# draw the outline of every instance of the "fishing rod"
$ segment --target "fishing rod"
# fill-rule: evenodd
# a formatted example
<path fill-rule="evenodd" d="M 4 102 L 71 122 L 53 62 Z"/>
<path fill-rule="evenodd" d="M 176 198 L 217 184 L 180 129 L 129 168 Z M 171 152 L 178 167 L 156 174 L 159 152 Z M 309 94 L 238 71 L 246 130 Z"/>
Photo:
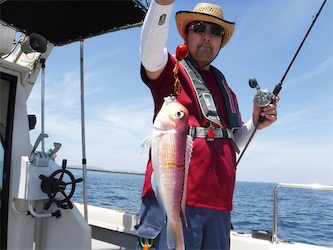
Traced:
<path fill-rule="evenodd" d="M 255 78 L 253 77 L 249 79 L 249 84 L 251 88 L 256 88 L 257 92 L 254 98 L 254 102 L 260 107 L 265 107 L 274 102 L 276 97 L 277 97 L 282 88 L 282 84 L 286 77 L 290 69 L 302 47 L 304 43 L 322 10 L 327 0 L 324 0 L 318 12 L 315 16 L 309 28 L 297 50 L 288 67 L 279 83 L 276 85 L 272 93 L 264 89 L 261 89 L 257 82 Z M 238 165 L 240 161 L 252 140 L 254 136 L 257 131 L 260 124 L 264 122 L 266 118 L 264 116 L 260 116 L 258 120 L 258 122 L 255 128 L 247 142 L 243 150 L 236 163 L 236 167 Z"/>

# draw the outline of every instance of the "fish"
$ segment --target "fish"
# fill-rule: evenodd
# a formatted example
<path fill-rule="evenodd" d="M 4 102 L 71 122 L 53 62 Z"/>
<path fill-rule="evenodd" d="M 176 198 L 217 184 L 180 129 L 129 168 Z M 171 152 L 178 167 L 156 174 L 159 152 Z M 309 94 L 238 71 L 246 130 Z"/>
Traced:
<path fill-rule="evenodd" d="M 168 248 L 179 250 L 185 249 L 183 227 L 181 217 L 182 212 L 185 219 L 186 195 L 187 178 L 188 174 L 190 158 L 192 153 L 192 137 L 188 135 L 188 126 L 189 114 L 187 109 L 178 101 L 176 96 L 169 96 L 164 98 L 164 102 L 154 121 L 152 135 L 143 140 L 142 146 L 150 146 L 153 170 L 151 178 L 152 186 L 159 204 L 166 217 L 167 228 L 166 233 Z M 187 225 L 186 218 L 185 225 Z"/>

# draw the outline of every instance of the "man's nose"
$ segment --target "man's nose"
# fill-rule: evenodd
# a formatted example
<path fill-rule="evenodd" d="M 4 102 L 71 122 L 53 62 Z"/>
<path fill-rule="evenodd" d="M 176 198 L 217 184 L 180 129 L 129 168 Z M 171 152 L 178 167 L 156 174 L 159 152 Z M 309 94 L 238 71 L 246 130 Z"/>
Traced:
<path fill-rule="evenodd" d="M 203 35 L 203 40 L 205 41 L 209 41 L 207 42 L 211 41 L 211 35 L 209 31 L 206 31 Z"/>

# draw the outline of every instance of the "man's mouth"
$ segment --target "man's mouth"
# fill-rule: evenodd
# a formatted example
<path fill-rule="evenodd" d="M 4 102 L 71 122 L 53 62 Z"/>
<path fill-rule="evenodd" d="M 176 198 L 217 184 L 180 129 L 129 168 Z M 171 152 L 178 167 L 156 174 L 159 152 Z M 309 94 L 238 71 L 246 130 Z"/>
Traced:
<path fill-rule="evenodd" d="M 206 48 L 211 49 L 211 46 L 208 44 L 201 44 L 197 47 L 200 48 Z"/>

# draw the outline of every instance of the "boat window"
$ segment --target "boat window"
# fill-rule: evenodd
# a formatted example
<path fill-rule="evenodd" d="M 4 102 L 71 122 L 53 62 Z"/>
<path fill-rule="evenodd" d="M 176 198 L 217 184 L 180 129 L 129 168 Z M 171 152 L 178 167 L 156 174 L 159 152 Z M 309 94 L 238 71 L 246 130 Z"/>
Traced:
<path fill-rule="evenodd" d="M 4 150 L 2 145 L 1 143 L 0 150 L 0 190 L 2 190 L 3 170 L 3 164 L 4 154 Z"/>
<path fill-rule="evenodd" d="M 10 180 L 12 147 L 13 129 L 14 117 L 15 101 L 18 76 L 8 74 L 0 71 L 0 237 L 0 249 L 7 249 L 8 221 L 8 217 L 10 193 Z"/>
<path fill-rule="evenodd" d="M 4 79 L 0 79 L 0 143 L 0 190 L 2 190 L 3 179 L 4 161 L 4 151 L 6 135 L 6 125 L 8 108 L 9 92 L 10 83 L 9 81 Z"/>

